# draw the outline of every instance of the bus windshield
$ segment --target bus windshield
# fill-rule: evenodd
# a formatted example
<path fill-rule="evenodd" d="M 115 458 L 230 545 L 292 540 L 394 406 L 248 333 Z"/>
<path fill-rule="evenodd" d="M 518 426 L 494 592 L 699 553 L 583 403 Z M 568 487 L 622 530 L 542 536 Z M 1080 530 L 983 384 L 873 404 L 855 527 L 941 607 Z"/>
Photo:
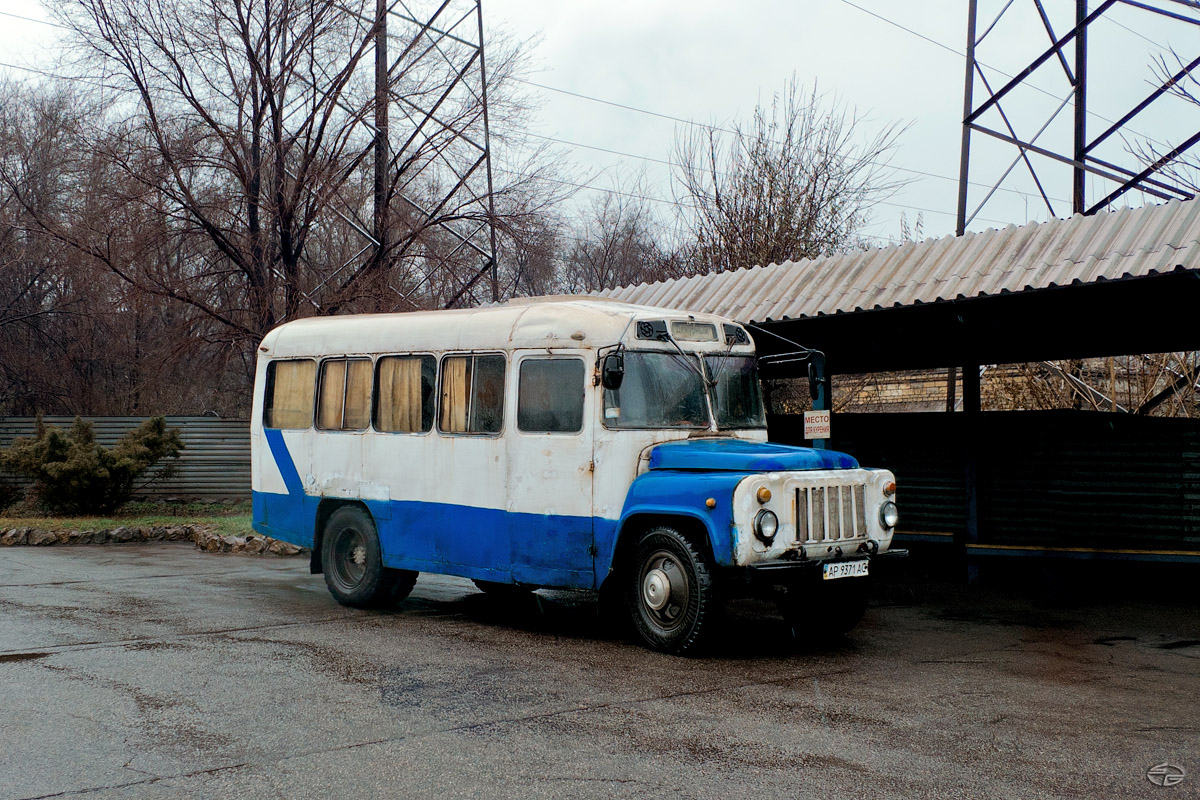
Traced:
<path fill-rule="evenodd" d="M 702 377 L 699 357 L 674 353 L 633 351 L 624 353 L 625 373 L 620 390 L 605 390 L 605 424 L 611 428 L 709 428 L 709 406 L 714 412 L 718 429 L 742 429 L 767 427 L 754 357 L 710 354 L 703 359 L 707 377 Z M 706 382 L 712 389 L 706 393 Z"/>
<path fill-rule="evenodd" d="M 604 423 L 611 428 L 694 428 L 707 429 L 710 425 L 704 385 L 697 359 L 676 353 L 635 351 L 625 353 L 624 360 L 625 373 L 620 389 L 604 391 Z"/>
<path fill-rule="evenodd" d="M 754 357 L 741 356 L 710 355 L 705 357 L 706 368 L 711 378 L 713 407 L 718 429 L 766 428 L 763 402 Z"/>

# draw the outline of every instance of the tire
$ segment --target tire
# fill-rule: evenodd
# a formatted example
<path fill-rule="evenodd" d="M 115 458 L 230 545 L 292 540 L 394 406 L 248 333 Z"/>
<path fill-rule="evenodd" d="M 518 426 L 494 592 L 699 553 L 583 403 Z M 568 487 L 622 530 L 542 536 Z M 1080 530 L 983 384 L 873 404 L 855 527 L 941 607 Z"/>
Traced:
<path fill-rule="evenodd" d="M 357 506 L 345 506 L 336 510 L 326 522 L 322 539 L 322 564 L 327 586 L 335 599 L 342 605 L 359 608 L 378 608 L 391 607 L 409 595 L 419 574 L 414 571 L 390 569 L 383 566 L 380 546 L 375 526 L 369 514 Z"/>
<path fill-rule="evenodd" d="M 696 652 L 705 639 L 717 610 L 711 574 L 705 559 L 690 541 L 673 528 L 659 527 L 644 533 L 635 547 L 633 562 L 626 578 L 627 602 L 634 628 L 643 642 L 651 648 L 663 652 L 678 655 Z"/>
<path fill-rule="evenodd" d="M 473 580 L 474 584 L 480 591 L 493 596 L 504 599 L 525 597 L 535 591 L 536 587 L 482 580 Z"/>
<path fill-rule="evenodd" d="M 797 640 L 812 640 L 825 643 L 839 639 L 854 629 L 863 617 L 868 603 L 870 578 L 845 578 L 830 582 L 819 581 L 791 586 L 778 600 L 778 607 L 781 614 L 791 627 Z"/>

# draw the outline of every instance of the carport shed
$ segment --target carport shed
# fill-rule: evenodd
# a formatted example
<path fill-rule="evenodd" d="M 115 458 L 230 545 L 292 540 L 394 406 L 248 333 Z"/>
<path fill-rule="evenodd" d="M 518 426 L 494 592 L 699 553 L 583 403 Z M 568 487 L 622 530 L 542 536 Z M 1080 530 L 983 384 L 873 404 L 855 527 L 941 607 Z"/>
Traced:
<path fill-rule="evenodd" d="M 893 468 L 899 479 L 904 517 L 898 539 L 953 542 L 970 563 L 989 555 L 1200 562 L 1200 420 L 1156 418 L 1137 413 L 980 411 L 980 365 L 1200 350 L 1200 201 L 1188 201 L 904 244 L 828 257 L 608 290 L 601 294 L 624 301 L 718 313 L 750 325 L 761 354 L 789 352 L 796 343 L 824 352 L 828 375 L 958 366 L 964 375 L 962 413 L 840 414 L 833 421 L 831 446 L 854 454 L 863 464 Z M 795 416 L 771 418 L 773 440 L 802 443 L 802 426 Z"/>

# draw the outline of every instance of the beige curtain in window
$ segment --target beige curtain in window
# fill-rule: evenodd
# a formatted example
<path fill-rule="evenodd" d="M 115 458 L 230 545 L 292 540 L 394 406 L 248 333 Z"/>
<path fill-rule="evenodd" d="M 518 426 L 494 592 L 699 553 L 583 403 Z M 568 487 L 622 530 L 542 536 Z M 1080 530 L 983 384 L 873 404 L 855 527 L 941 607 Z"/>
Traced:
<path fill-rule="evenodd" d="M 342 360 L 323 362 L 318 406 L 318 427 L 322 429 L 340 429 L 342 425 L 343 398 L 345 393 L 346 361 Z"/>
<path fill-rule="evenodd" d="M 379 400 L 377 426 L 379 430 L 393 432 L 420 432 L 422 428 L 421 383 L 421 357 L 409 358 L 384 358 L 379 361 Z"/>
<path fill-rule="evenodd" d="M 303 429 L 309 427 L 312 421 L 314 380 L 316 375 L 316 362 L 309 360 L 274 362 L 272 366 L 274 373 L 273 396 L 267 399 L 266 427 L 271 428 Z"/>
<path fill-rule="evenodd" d="M 342 425 L 344 430 L 361 430 L 369 428 L 372 384 L 372 369 L 370 360 L 353 360 L 348 362 L 347 387 Z"/>
<path fill-rule="evenodd" d="M 440 423 L 440 429 L 449 432 L 465 432 L 467 428 L 469 377 L 468 371 L 469 357 L 453 357 L 443 360 Z"/>

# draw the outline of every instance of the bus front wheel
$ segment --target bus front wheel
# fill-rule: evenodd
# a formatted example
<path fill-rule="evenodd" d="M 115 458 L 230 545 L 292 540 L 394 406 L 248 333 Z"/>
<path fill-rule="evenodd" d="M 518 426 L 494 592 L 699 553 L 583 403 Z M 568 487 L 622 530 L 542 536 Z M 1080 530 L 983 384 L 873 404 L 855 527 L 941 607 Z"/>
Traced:
<path fill-rule="evenodd" d="M 653 649 L 677 655 L 695 651 L 710 627 L 716 611 L 712 578 L 704 558 L 692 543 L 678 531 L 669 527 L 659 527 L 645 532 L 638 542 L 627 585 L 629 606 L 634 627 L 643 641 Z"/>
<path fill-rule="evenodd" d="M 322 563 L 327 585 L 334 598 L 343 605 L 361 608 L 379 608 L 392 606 L 405 598 L 414 586 L 418 573 L 413 571 L 384 568 L 377 532 L 370 516 L 359 507 L 345 506 L 335 511 L 329 518 L 325 526 L 322 544 Z"/>

